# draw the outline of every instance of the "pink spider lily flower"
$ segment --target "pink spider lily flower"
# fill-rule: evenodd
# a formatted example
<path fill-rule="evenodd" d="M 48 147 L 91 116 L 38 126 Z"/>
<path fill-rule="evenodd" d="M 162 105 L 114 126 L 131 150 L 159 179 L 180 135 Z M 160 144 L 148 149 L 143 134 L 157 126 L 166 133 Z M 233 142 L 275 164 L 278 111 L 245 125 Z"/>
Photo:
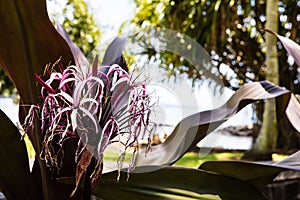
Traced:
<path fill-rule="evenodd" d="M 42 85 L 41 93 L 42 101 L 42 105 L 38 106 L 32 106 L 23 126 L 24 131 L 28 131 L 32 123 L 36 109 L 38 112 L 43 136 L 43 140 L 41 156 L 49 167 L 59 169 L 62 164 L 59 159 L 64 141 L 73 138 L 79 138 L 78 148 L 76 154 L 78 172 L 75 178 L 80 179 L 90 161 L 91 155 L 95 156 L 97 163 L 91 178 L 95 183 L 102 172 L 102 168 L 103 156 L 106 149 L 110 144 L 117 142 L 122 146 L 122 150 L 119 160 L 119 170 L 121 169 L 125 153 L 129 150 L 132 150 L 131 161 L 129 166 L 128 173 L 134 168 L 135 159 L 139 146 L 139 139 L 143 138 L 147 139 L 150 145 L 152 136 L 156 126 L 150 119 L 150 116 L 153 105 L 144 83 L 138 81 L 126 71 L 117 65 L 103 66 L 97 71 L 93 65 L 92 73 L 87 72 L 83 73 L 81 69 L 77 66 L 70 66 L 61 72 L 57 72 L 52 69 L 49 80 L 44 81 L 37 75 L 35 76 L 37 81 Z M 88 152 L 88 157 L 85 152 Z"/>

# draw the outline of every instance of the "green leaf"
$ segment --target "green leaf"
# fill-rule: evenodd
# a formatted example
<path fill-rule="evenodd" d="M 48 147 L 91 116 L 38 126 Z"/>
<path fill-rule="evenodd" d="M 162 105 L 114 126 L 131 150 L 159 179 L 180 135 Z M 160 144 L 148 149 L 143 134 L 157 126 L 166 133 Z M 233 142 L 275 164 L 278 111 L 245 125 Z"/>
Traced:
<path fill-rule="evenodd" d="M 94 194 L 97 196 L 104 199 L 117 200 L 121 199 L 125 200 L 138 199 L 140 198 L 144 200 L 161 199 L 204 199 L 208 197 L 218 199 L 218 196 L 210 196 L 213 195 L 219 195 L 223 199 L 238 200 L 242 199 L 247 200 L 254 200 L 265 199 L 260 192 L 260 191 L 251 186 L 246 183 L 236 179 L 201 170 L 196 169 L 172 167 L 168 167 L 164 168 L 158 168 L 157 170 L 145 173 L 132 173 L 127 181 L 127 172 L 121 172 L 120 183 L 115 182 L 118 175 L 118 171 L 103 174 L 100 183 L 95 187 Z M 75 184 L 75 178 L 64 178 L 59 181 L 70 184 Z M 147 168 L 140 167 L 136 169 L 140 172 L 146 170 L 150 170 Z M 204 194 L 211 194 L 208 196 L 200 196 Z"/>
<path fill-rule="evenodd" d="M 153 147 L 150 152 L 146 153 L 142 151 L 138 154 L 136 165 L 138 166 L 153 165 L 166 165 L 174 163 L 191 147 L 195 145 L 209 133 L 216 129 L 220 125 L 238 112 L 247 105 L 256 101 L 271 98 L 284 99 L 278 102 L 286 103 L 287 105 L 291 92 L 281 87 L 275 85 L 267 81 L 260 82 L 256 82 L 244 85 L 232 95 L 232 97 L 221 107 L 211 110 L 200 112 L 187 117 L 179 122 L 171 134 L 164 143 L 158 145 Z M 286 108 L 285 104 L 279 106 Z"/>
<path fill-rule="evenodd" d="M 25 142 L 21 140 L 21 136 L 18 130 L 5 114 L 0 109 L 0 162 L 1 160 L 0 169 L 0 186 L 3 190 L 7 199 L 29 199 L 41 199 L 41 192 L 36 188 L 38 188 L 31 174 L 30 174 L 28 158 Z"/>
<path fill-rule="evenodd" d="M 278 175 L 278 173 L 284 170 L 286 169 L 284 169 L 270 164 L 258 163 L 249 162 L 235 161 L 208 161 L 204 163 L 198 168 L 200 169 L 213 172 L 245 181 L 250 184 L 259 189 L 263 189 L 266 185 L 272 182 L 274 178 Z"/>

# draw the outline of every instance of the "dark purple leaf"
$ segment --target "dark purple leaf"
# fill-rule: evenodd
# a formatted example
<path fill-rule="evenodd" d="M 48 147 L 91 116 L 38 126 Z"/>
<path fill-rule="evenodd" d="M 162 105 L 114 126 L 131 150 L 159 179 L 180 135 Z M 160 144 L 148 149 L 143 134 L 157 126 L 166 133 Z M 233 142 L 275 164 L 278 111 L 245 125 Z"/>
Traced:
<path fill-rule="evenodd" d="M 18 130 L 15 126 L 0 109 L 0 172 L 0 186 L 3 190 L 7 199 L 42 199 L 42 194 L 39 185 L 34 181 L 33 177 L 30 173 L 27 151 L 24 140 L 21 140 L 21 136 Z"/>
<path fill-rule="evenodd" d="M 136 164 L 137 166 L 154 165 L 168 165 L 175 162 L 191 147 L 195 145 L 209 133 L 216 129 L 221 124 L 230 118 L 247 105 L 256 101 L 275 97 L 288 99 L 290 95 L 290 91 L 266 81 L 256 82 L 244 85 L 232 95 L 232 97 L 222 106 L 213 110 L 210 110 L 197 113 L 186 118 L 179 122 L 171 134 L 166 140 L 165 142 L 156 146 L 152 147 L 151 151 L 146 154 L 143 152 L 139 152 Z M 286 105 L 281 105 L 282 107 L 286 107 Z M 289 102 L 287 101 L 279 101 L 282 102 Z"/>
<path fill-rule="evenodd" d="M 73 59 L 70 49 L 65 41 L 57 32 L 48 18 L 46 7 L 46 0 L 30 0 L 26 1 L 20 0 L 10 1 L 12 0 L 2 0 L 0 3 L 0 65 L 14 83 L 21 97 L 21 105 L 19 113 L 21 124 L 23 121 L 31 104 L 36 104 L 39 100 L 40 87 L 38 87 L 34 78 L 34 74 L 42 75 L 47 64 L 54 63 L 60 58 L 62 66 L 67 66 Z M 39 133 L 36 132 L 29 135 L 36 150 L 37 148 L 39 140 Z"/>
<path fill-rule="evenodd" d="M 297 152 L 291 155 L 283 160 L 279 162 L 275 163 L 275 165 L 281 167 L 285 167 L 289 169 L 296 170 L 300 171 L 300 151 L 297 151 Z"/>
<path fill-rule="evenodd" d="M 293 58 L 298 66 L 299 68 L 300 66 L 300 46 L 296 43 L 290 39 L 286 37 L 281 36 L 274 32 L 270 30 L 265 30 L 265 31 L 275 35 L 281 42 L 287 51 Z"/>
<path fill-rule="evenodd" d="M 298 100 L 295 96 L 296 95 L 292 94 L 290 100 L 286 109 L 286 114 L 290 122 L 297 131 L 300 132 L 300 104 Z"/>
<path fill-rule="evenodd" d="M 270 164 L 259 163 L 242 161 L 209 161 L 204 163 L 198 168 L 200 169 L 224 175 L 230 177 L 236 178 L 240 180 L 244 181 L 250 184 L 259 189 L 263 189 L 266 185 L 272 182 L 274 178 L 278 175 L 279 172 L 286 170 L 282 168 L 274 166 Z"/>
<path fill-rule="evenodd" d="M 56 28 L 58 32 L 65 40 L 68 44 L 72 52 L 76 65 L 82 68 L 86 68 L 83 70 L 88 70 L 90 65 L 84 54 L 82 52 L 73 42 L 70 38 L 67 32 L 66 31 L 62 26 L 58 24 L 57 26 L 56 24 Z"/>
<path fill-rule="evenodd" d="M 237 179 L 231 178 L 221 175 L 197 169 L 172 167 L 167 167 L 165 168 L 158 168 L 157 170 L 145 173 L 132 173 L 128 181 L 127 180 L 127 172 L 121 172 L 120 182 L 116 183 L 116 177 L 119 175 L 117 171 L 112 172 L 102 175 L 102 179 L 95 189 L 93 193 L 97 196 L 104 199 L 117 200 L 121 199 L 124 200 L 138 199 L 140 198 L 145 200 L 160 199 L 200 199 L 205 198 L 200 194 L 207 194 L 218 195 L 223 199 L 234 200 L 247 199 L 252 200 L 265 199 L 259 191 L 250 185 Z M 59 181 L 70 184 L 75 184 L 75 178 L 64 178 Z M 149 169 L 142 167 L 137 167 L 138 171 L 146 171 Z"/>
<path fill-rule="evenodd" d="M 110 44 L 107 49 L 104 56 L 102 64 L 102 65 L 106 66 L 104 65 L 110 66 L 114 64 L 118 64 L 120 66 L 125 70 L 128 71 L 126 62 L 125 61 L 123 55 L 123 51 L 125 47 L 126 43 L 126 38 L 116 37 Z"/>

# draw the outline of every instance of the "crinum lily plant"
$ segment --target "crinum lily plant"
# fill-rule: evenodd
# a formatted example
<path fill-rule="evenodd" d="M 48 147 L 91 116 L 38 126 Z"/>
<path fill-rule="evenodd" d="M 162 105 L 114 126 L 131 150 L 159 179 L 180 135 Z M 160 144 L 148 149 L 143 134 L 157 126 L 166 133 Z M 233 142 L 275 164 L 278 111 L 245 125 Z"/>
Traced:
<path fill-rule="evenodd" d="M 247 105 L 256 101 L 276 97 L 279 110 L 278 116 L 286 115 L 297 130 L 300 131 L 299 120 L 300 106 L 295 96 L 290 91 L 266 81 L 252 83 L 241 86 L 225 104 L 217 108 L 196 113 L 181 120 L 163 143 L 149 148 L 139 150 L 138 139 L 143 138 L 149 141 L 156 125 L 150 120 L 152 104 L 144 82 L 140 82 L 123 67 L 121 62 L 114 62 L 122 53 L 119 49 L 121 42 L 111 46 L 109 55 L 118 54 L 98 68 L 97 57 L 91 66 L 61 28 L 55 29 L 50 21 L 47 13 L 45 0 L 1 0 L 0 5 L 0 66 L 13 81 L 20 95 L 20 121 L 38 155 L 31 171 L 29 170 L 28 157 L 24 141 L 20 139 L 20 132 L 0 109 L 0 191 L 10 200 L 29 199 L 62 200 L 69 199 L 74 189 L 72 199 L 80 199 L 89 200 L 92 194 L 102 199 L 116 200 L 147 199 L 226 199 L 265 200 L 262 190 L 268 184 L 282 171 L 289 169 L 299 170 L 299 152 L 278 163 L 271 164 L 252 162 L 232 161 L 206 162 L 194 168 L 188 168 L 171 166 L 189 150 L 208 134 Z M 103 154 L 110 144 L 120 144 L 119 168 L 111 172 L 102 172 Z M 277 35 L 296 63 L 300 65 L 299 53 L 300 46 L 288 39 Z M 124 173 L 121 169 L 126 151 L 132 153 L 128 169 Z M 55 62 L 58 58 L 62 58 L 58 63 L 46 68 L 42 77 L 46 64 Z"/>
<path fill-rule="evenodd" d="M 150 116 L 153 106 L 144 82 L 140 82 L 125 70 L 116 64 L 109 66 L 103 66 L 98 69 L 98 59 L 96 58 L 93 64 L 92 69 L 84 71 L 80 66 L 70 66 L 64 69 L 56 65 L 45 70 L 49 75 L 49 79 L 45 81 L 36 73 L 35 77 L 38 83 L 42 85 L 41 93 L 42 105 L 32 105 L 26 118 L 23 127 L 24 131 L 29 130 L 33 123 L 34 117 L 38 117 L 41 122 L 41 128 L 43 137 L 41 158 L 46 161 L 47 166 L 55 170 L 60 169 L 62 164 L 61 159 L 63 155 L 63 142 L 71 138 L 79 138 L 76 154 L 77 170 L 77 187 L 82 176 L 91 162 L 93 156 L 97 159 L 93 172 L 90 176 L 92 185 L 95 185 L 98 181 L 102 172 L 103 166 L 103 154 L 108 145 L 115 143 L 119 143 L 120 149 L 120 155 L 118 163 L 120 172 L 125 155 L 128 150 L 132 151 L 131 160 L 128 169 L 128 175 L 134 167 L 136 153 L 139 148 L 139 139 L 145 139 L 148 141 L 147 148 L 149 150 L 151 143 L 151 139 L 155 129 L 155 123 L 151 121 Z"/>

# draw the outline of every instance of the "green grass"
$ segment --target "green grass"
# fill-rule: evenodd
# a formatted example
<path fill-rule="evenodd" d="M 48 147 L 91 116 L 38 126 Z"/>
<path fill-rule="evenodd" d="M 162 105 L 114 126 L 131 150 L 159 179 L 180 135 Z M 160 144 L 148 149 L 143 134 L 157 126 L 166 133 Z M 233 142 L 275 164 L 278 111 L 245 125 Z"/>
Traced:
<path fill-rule="evenodd" d="M 190 153 L 187 153 L 174 164 L 174 166 L 194 167 L 197 168 L 203 163 L 207 161 L 211 161 L 228 160 L 240 160 L 243 155 L 243 153 L 211 153 L 203 157 L 199 155 L 196 153 L 188 152 Z"/>
<path fill-rule="evenodd" d="M 173 165 L 175 166 L 194 167 L 196 168 L 200 166 L 203 162 L 208 161 L 228 160 L 240 160 L 243 155 L 243 153 L 212 153 L 205 156 L 204 157 L 195 153 L 191 152 L 187 153 Z M 117 161 L 119 157 L 119 154 L 114 152 L 105 152 L 104 158 L 104 162 L 107 161 Z M 127 153 L 124 162 L 130 162 L 131 154 Z"/>
<path fill-rule="evenodd" d="M 113 161 L 117 162 L 119 158 L 120 155 L 118 153 L 109 151 L 106 151 L 104 154 L 104 162 L 107 161 Z M 133 154 L 129 153 L 126 153 L 125 156 L 124 162 L 130 162 L 131 156 Z"/>

